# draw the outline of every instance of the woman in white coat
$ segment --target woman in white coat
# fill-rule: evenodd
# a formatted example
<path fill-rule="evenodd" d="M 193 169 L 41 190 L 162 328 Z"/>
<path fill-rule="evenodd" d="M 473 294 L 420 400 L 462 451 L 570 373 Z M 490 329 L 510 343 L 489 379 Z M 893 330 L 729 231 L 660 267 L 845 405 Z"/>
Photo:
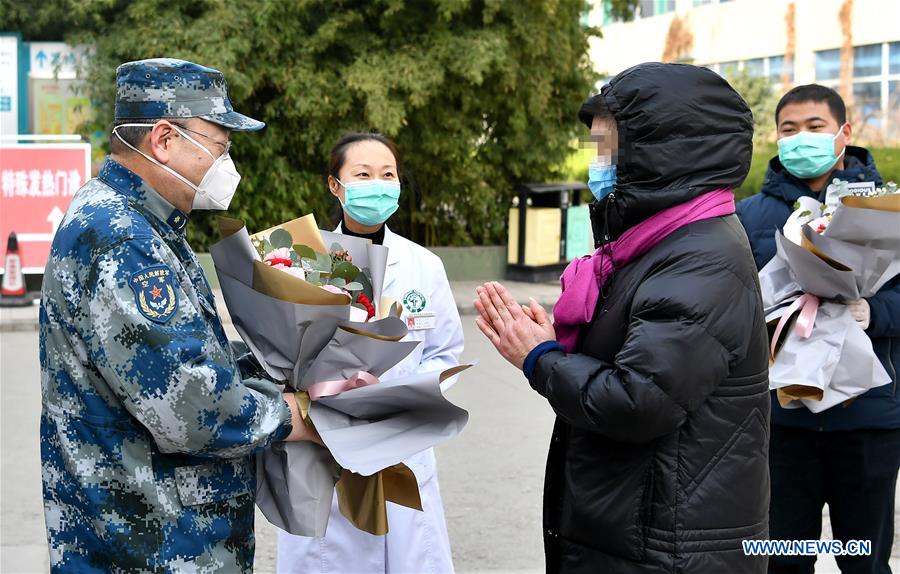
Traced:
<path fill-rule="evenodd" d="M 343 207 L 343 221 L 337 232 L 366 238 L 390 248 L 383 295 L 401 303 L 404 318 L 410 328 L 407 339 L 423 342 L 406 359 L 381 377 L 385 380 L 415 372 L 436 371 L 456 366 L 463 347 L 463 333 L 457 309 L 442 262 L 438 257 L 423 247 L 391 231 L 384 222 L 397 210 L 400 192 L 399 159 L 395 145 L 381 134 L 353 133 L 344 136 L 333 148 L 329 164 L 328 187 Z M 428 449 L 403 462 L 416 474 L 424 511 L 418 511 L 387 502 L 389 530 L 386 536 L 375 536 L 356 529 L 341 515 L 334 497 L 325 538 L 296 537 L 280 530 L 278 542 L 278 573 L 350 573 L 354 574 L 385 573 L 445 574 L 454 572 L 433 450 Z"/>

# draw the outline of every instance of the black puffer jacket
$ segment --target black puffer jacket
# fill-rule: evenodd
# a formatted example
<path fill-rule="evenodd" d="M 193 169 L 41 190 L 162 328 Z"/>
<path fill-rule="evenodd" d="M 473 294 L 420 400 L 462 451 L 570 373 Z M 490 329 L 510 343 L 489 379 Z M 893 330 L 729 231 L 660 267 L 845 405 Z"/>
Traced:
<path fill-rule="evenodd" d="M 539 359 L 530 382 L 558 413 L 548 459 L 544 498 L 545 541 L 548 572 L 625 574 L 632 573 L 763 574 L 767 558 L 744 556 L 741 540 L 766 538 L 769 495 L 767 458 L 769 413 L 766 334 L 756 269 L 743 228 L 734 216 L 696 222 L 681 228 L 634 262 L 615 271 L 592 322 L 585 330 L 576 353 L 548 352 Z M 611 239 L 654 213 L 723 186 L 738 186 L 747 173 L 751 156 L 752 119 L 746 104 L 719 76 L 705 69 L 683 65 L 643 64 L 622 73 L 605 86 L 599 96 L 616 121 L 619 132 L 618 178 L 615 192 L 593 211 L 595 228 L 610 230 Z M 581 119 L 589 124 L 592 113 L 588 107 Z"/>

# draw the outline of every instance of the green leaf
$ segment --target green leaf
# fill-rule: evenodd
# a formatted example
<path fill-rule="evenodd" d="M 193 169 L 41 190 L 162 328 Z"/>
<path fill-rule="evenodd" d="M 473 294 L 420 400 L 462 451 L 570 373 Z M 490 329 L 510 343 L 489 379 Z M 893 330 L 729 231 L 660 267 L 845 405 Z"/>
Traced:
<path fill-rule="evenodd" d="M 344 251 L 344 249 L 339 243 L 335 242 L 334 242 L 330 248 L 331 251 Z"/>
<path fill-rule="evenodd" d="M 348 291 L 352 292 L 361 291 L 363 288 L 362 284 L 361 284 L 357 282 L 353 282 L 346 284 L 343 288 Z"/>
<path fill-rule="evenodd" d="M 808 210 L 805 210 L 799 214 L 799 217 L 807 217 L 812 215 L 812 212 Z"/>
<path fill-rule="evenodd" d="M 330 276 L 332 271 L 332 263 L 331 258 L 327 255 L 316 252 L 314 252 L 315 258 L 301 257 L 305 268 L 307 267 L 311 270 L 317 271 Z"/>
<path fill-rule="evenodd" d="M 283 229 L 274 230 L 269 237 L 269 241 L 274 248 L 290 248 L 293 244 L 293 239 L 290 233 Z"/>
<path fill-rule="evenodd" d="M 346 285 L 346 281 L 343 279 L 339 277 L 332 277 L 329 282 L 330 285 L 343 289 Z"/>
<path fill-rule="evenodd" d="M 320 253 L 316 253 L 317 258 L 315 268 L 318 270 L 325 272 L 332 273 L 332 261 L 329 255 Z"/>
<path fill-rule="evenodd" d="M 347 282 L 354 281 L 361 271 L 351 263 L 344 261 L 342 262 L 338 262 L 334 267 L 332 274 L 337 277 L 343 277 Z"/>
<path fill-rule="evenodd" d="M 306 279 L 309 283 L 312 283 L 317 285 L 321 284 L 321 274 L 317 271 L 312 271 L 307 274 Z"/>
<path fill-rule="evenodd" d="M 294 252 L 298 254 L 302 258 L 316 259 L 316 252 L 310 247 L 305 245 L 299 244 L 294 244 L 293 247 Z"/>

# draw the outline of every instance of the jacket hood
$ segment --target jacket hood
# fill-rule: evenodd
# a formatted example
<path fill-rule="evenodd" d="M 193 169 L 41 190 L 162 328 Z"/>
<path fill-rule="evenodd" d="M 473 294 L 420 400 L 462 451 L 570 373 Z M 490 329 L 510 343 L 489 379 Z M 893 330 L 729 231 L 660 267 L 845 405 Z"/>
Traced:
<path fill-rule="evenodd" d="M 779 198 L 792 205 L 801 197 L 805 196 L 816 197 L 824 202 L 823 189 L 817 194 L 811 190 L 806 182 L 790 174 L 781 164 L 778 156 L 774 156 L 770 161 L 761 191 L 763 194 Z M 850 182 L 874 181 L 877 187 L 883 184 L 882 178 L 878 171 L 872 154 L 865 148 L 854 146 L 847 146 L 845 154 L 844 169 L 834 171 L 831 177 Z"/>
<path fill-rule="evenodd" d="M 597 95 L 587 100 L 579 112 L 579 119 L 590 128 L 594 113 L 600 110 L 612 116 L 618 128 L 617 180 L 614 194 L 590 206 L 595 237 L 601 240 L 607 233 L 612 240 L 629 228 L 658 212 L 718 188 L 740 186 L 749 171 L 752 153 L 753 117 L 748 105 L 727 81 L 711 70 L 686 64 L 644 63 L 631 68 L 612 78 Z"/>

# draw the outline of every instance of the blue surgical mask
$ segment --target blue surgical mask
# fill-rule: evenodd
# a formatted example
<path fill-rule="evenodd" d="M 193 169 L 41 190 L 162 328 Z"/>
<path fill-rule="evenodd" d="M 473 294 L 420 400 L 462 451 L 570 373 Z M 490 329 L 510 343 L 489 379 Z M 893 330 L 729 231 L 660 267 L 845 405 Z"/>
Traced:
<path fill-rule="evenodd" d="M 374 226 L 382 224 L 399 209 L 400 185 L 399 181 L 390 181 L 378 179 L 353 181 L 346 183 L 337 180 L 345 189 L 345 199 L 342 205 L 345 212 L 354 220 L 363 225 Z"/>
<path fill-rule="evenodd" d="M 794 176 L 801 179 L 811 179 L 822 175 L 830 170 L 845 152 L 847 147 L 837 156 L 834 152 L 834 140 L 842 134 L 843 124 L 836 134 L 811 132 L 802 132 L 778 140 L 779 159 L 783 167 Z"/>
<path fill-rule="evenodd" d="M 614 191 L 616 181 L 617 171 L 615 165 L 602 165 L 596 162 L 589 165 L 589 174 L 588 185 L 595 199 L 599 201 Z"/>

